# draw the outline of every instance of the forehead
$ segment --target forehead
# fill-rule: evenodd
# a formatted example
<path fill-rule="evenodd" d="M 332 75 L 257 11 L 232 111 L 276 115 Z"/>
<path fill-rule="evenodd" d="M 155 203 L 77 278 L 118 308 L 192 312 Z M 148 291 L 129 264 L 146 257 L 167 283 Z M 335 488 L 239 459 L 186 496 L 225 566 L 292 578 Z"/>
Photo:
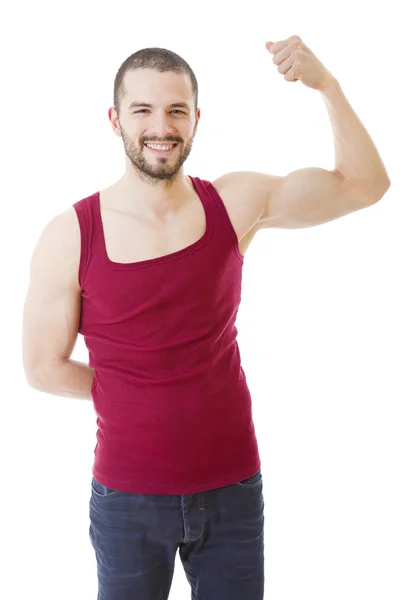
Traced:
<path fill-rule="evenodd" d="M 165 72 L 161 72 L 151 69 L 138 69 L 125 72 L 124 83 L 125 94 L 124 103 L 128 104 L 134 101 L 146 102 L 163 105 L 181 100 L 186 101 L 189 105 L 193 100 L 192 96 L 193 94 L 191 80 L 188 74 L 184 73 L 180 74 L 169 71 Z"/>

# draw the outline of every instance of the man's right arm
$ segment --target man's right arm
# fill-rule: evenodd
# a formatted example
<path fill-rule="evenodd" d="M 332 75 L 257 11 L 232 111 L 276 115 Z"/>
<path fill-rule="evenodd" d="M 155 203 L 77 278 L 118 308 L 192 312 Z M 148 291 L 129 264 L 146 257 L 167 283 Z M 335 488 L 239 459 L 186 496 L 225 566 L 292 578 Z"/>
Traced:
<path fill-rule="evenodd" d="M 29 286 L 24 306 L 22 347 L 24 368 L 27 382 L 31 387 L 50 394 L 77 398 L 92 399 L 91 390 L 95 371 L 87 365 L 70 358 L 77 339 L 81 307 L 81 291 L 78 280 L 78 274 L 80 255 L 80 229 L 75 211 L 72 207 L 63 213 L 53 218 L 44 228 L 35 247 L 31 261 Z"/>

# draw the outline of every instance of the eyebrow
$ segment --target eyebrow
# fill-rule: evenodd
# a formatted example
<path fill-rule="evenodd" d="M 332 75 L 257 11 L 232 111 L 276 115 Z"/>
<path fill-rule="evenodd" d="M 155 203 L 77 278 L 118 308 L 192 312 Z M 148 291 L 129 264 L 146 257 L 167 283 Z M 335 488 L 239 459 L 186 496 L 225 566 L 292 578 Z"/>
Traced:
<path fill-rule="evenodd" d="M 144 107 L 153 108 L 153 105 L 148 103 L 133 101 L 129 106 L 129 110 L 136 107 Z M 184 102 L 180 102 L 176 103 L 173 103 L 168 106 L 171 107 L 181 107 L 186 108 L 190 111 L 190 108 L 188 104 Z"/>

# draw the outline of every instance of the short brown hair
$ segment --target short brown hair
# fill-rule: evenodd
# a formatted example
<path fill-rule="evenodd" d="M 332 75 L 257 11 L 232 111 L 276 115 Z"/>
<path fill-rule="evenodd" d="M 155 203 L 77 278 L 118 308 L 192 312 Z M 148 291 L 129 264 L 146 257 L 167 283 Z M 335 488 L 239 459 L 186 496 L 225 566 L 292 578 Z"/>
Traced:
<path fill-rule="evenodd" d="M 177 73 L 184 73 L 189 74 L 192 84 L 195 106 L 195 111 L 197 111 L 198 103 L 198 85 L 196 77 L 193 71 L 187 62 L 177 54 L 167 49 L 154 47 L 141 49 L 130 56 L 122 63 L 116 75 L 114 82 L 114 105 L 118 115 L 120 112 L 120 106 L 121 100 L 126 93 L 123 85 L 125 73 L 129 70 L 133 70 L 145 68 L 153 69 L 162 72 L 171 71 Z"/>

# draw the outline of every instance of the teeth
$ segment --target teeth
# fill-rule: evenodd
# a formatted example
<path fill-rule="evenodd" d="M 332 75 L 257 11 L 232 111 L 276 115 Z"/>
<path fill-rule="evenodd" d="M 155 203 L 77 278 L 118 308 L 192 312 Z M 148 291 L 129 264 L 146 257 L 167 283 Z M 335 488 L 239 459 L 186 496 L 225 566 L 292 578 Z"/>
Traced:
<path fill-rule="evenodd" d="M 170 146 L 152 144 L 144 144 L 147 146 L 153 149 L 160 150 L 168 150 L 173 148 L 175 146 L 173 145 L 168 145 Z"/>

